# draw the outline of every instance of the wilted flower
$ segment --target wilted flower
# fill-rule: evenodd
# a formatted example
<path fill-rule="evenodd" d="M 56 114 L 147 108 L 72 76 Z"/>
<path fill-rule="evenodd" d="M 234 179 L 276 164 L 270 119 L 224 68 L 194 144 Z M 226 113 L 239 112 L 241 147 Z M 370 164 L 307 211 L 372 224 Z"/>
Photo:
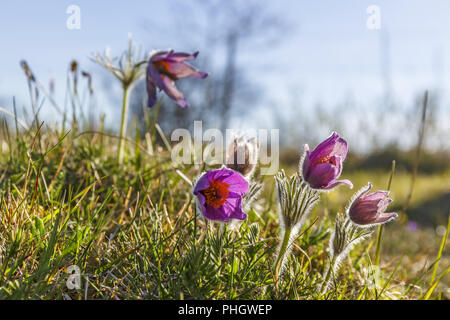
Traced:
<path fill-rule="evenodd" d="M 123 91 L 122 112 L 118 144 L 118 158 L 119 163 L 122 163 L 124 158 L 124 136 L 126 135 L 127 127 L 127 112 L 129 105 L 129 94 L 132 89 L 141 76 L 143 75 L 145 71 L 144 66 L 147 60 L 142 60 L 140 50 L 136 50 L 133 45 L 131 35 L 129 35 L 128 49 L 118 58 L 111 58 L 109 50 L 108 48 L 103 55 L 96 53 L 94 55 L 91 59 L 103 67 L 119 80 L 122 86 Z"/>
<path fill-rule="evenodd" d="M 346 157 L 348 149 L 346 141 L 340 137 L 336 132 L 333 132 L 331 136 L 321 143 L 311 152 L 309 150 L 309 145 L 304 145 L 305 153 L 300 163 L 300 169 L 302 172 L 303 179 L 308 183 L 311 188 L 318 189 L 328 190 L 333 188 L 340 184 L 346 184 L 352 188 L 353 184 L 348 180 L 336 180 L 341 174 L 343 166 L 343 162 Z"/>
<path fill-rule="evenodd" d="M 367 194 L 372 187 L 370 182 L 367 187 L 360 190 L 351 202 L 347 209 L 348 215 L 352 222 L 361 227 L 366 227 L 386 223 L 396 218 L 398 215 L 394 212 L 389 213 L 385 212 L 388 206 L 392 201 L 392 199 L 388 197 L 390 191 L 379 191 Z"/>
<path fill-rule="evenodd" d="M 204 72 L 199 71 L 185 62 L 195 59 L 198 54 L 198 52 L 191 54 L 171 51 L 155 51 L 150 57 L 147 69 L 147 79 L 148 107 L 152 107 L 156 102 L 156 88 L 162 90 L 180 106 L 184 108 L 189 106 L 183 94 L 175 85 L 175 81 L 185 77 L 206 78 L 208 74 Z"/>
<path fill-rule="evenodd" d="M 146 61 L 141 53 L 141 51 L 133 46 L 131 35 L 129 35 L 128 48 L 121 56 L 112 58 L 110 55 L 110 50 L 108 47 L 103 54 L 95 53 L 91 59 L 92 60 L 110 72 L 115 77 L 119 80 L 124 90 L 128 90 L 133 87 L 138 80 L 142 77 L 145 71 L 145 65 Z"/>
<path fill-rule="evenodd" d="M 84 71 L 82 71 L 82 76 L 87 78 L 88 80 L 88 85 L 89 93 L 92 94 L 93 94 L 94 91 L 92 81 L 92 77 L 91 73 Z"/>
<path fill-rule="evenodd" d="M 256 138 L 248 138 L 243 135 L 235 136 L 232 143 L 228 147 L 226 155 L 226 166 L 229 168 L 239 172 L 246 177 L 250 177 L 256 167 L 258 158 L 259 150 L 259 144 Z"/>
<path fill-rule="evenodd" d="M 221 169 L 210 171 L 201 176 L 195 185 L 193 193 L 198 199 L 198 205 L 202 215 L 208 219 L 223 222 L 228 222 L 232 219 L 237 219 L 242 220 L 246 219 L 247 215 L 242 209 L 242 196 L 248 192 L 249 187 L 248 183 L 241 174 L 232 170 L 222 167 Z"/>
<path fill-rule="evenodd" d="M 21 59 L 20 64 L 21 66 L 28 79 L 30 82 L 34 82 L 35 80 L 35 78 L 27 62 L 28 61 L 22 60 Z"/>
<path fill-rule="evenodd" d="M 74 86 L 73 88 L 75 96 L 77 94 L 78 80 L 78 63 L 76 60 L 72 60 L 71 64 L 70 65 L 70 69 L 72 73 Z"/>

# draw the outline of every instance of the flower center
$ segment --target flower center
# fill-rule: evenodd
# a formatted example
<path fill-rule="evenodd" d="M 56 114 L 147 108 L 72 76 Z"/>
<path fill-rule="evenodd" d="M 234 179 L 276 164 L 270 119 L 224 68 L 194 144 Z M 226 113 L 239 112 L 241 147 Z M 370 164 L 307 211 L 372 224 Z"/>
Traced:
<path fill-rule="evenodd" d="M 317 159 L 313 165 L 316 166 L 320 164 L 330 163 L 333 164 L 332 157 L 331 155 L 326 155 L 328 156 L 322 156 Z"/>
<path fill-rule="evenodd" d="M 206 201 L 207 204 L 215 208 L 217 208 L 223 205 L 223 204 L 227 199 L 229 195 L 229 184 L 219 180 L 211 180 L 208 188 L 202 191 L 202 193 L 205 197 Z"/>
<path fill-rule="evenodd" d="M 171 66 L 167 61 L 161 60 L 153 63 L 153 64 L 160 74 L 161 73 L 167 75 L 171 76 Z"/>

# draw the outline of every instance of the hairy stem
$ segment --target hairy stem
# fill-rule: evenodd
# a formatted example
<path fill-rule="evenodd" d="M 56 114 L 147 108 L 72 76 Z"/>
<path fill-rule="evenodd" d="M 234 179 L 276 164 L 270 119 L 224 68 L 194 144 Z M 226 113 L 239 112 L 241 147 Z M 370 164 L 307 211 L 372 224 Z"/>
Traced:
<path fill-rule="evenodd" d="M 280 272 L 282 268 L 283 262 L 285 260 L 285 256 L 288 248 L 292 231 L 292 227 L 286 227 L 284 231 L 283 241 L 282 242 L 277 259 L 275 265 L 275 275 L 277 279 L 278 279 Z"/>
<path fill-rule="evenodd" d="M 335 256 L 334 255 L 331 259 L 330 264 L 326 272 L 320 291 L 321 294 L 324 294 L 328 289 L 331 282 L 331 275 L 335 268 L 336 260 L 337 260 Z"/>
<path fill-rule="evenodd" d="M 120 131 L 119 136 L 118 157 L 119 164 L 123 164 L 124 150 L 124 134 L 126 134 L 126 132 L 127 122 L 126 122 L 128 106 L 129 105 L 128 100 L 129 87 L 124 87 L 123 92 L 123 96 L 122 113 Z"/>

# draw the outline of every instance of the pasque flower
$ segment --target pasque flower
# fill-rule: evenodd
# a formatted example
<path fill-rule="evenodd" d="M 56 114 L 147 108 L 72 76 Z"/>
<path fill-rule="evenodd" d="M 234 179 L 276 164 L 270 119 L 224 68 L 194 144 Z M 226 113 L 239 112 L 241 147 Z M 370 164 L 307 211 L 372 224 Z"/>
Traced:
<path fill-rule="evenodd" d="M 223 222 L 228 222 L 232 219 L 237 219 L 242 220 L 246 219 L 247 215 L 242 209 L 242 196 L 248 192 L 249 187 L 248 183 L 241 174 L 222 166 L 222 169 L 209 171 L 201 176 L 196 183 L 193 192 L 198 200 L 198 205 L 202 215 L 208 219 Z"/>
<path fill-rule="evenodd" d="M 188 104 L 183 94 L 175 85 L 175 81 L 185 77 L 206 78 L 208 74 L 204 72 L 199 71 L 185 62 L 195 59 L 198 54 L 198 52 L 191 54 L 171 51 L 156 51 L 150 55 L 147 71 L 146 80 L 148 99 L 148 107 L 152 107 L 156 102 L 156 88 L 162 90 L 181 107 L 188 107 Z"/>
<path fill-rule="evenodd" d="M 368 194 L 369 190 L 373 187 L 369 182 L 367 187 L 363 188 L 355 194 L 346 209 L 346 215 L 338 213 L 335 223 L 335 228 L 330 239 L 330 264 L 326 270 L 321 291 L 322 293 L 326 292 L 331 283 L 331 273 L 336 274 L 340 267 L 341 262 L 346 258 L 352 248 L 358 243 L 371 235 L 373 226 L 389 222 L 397 217 L 397 213 L 385 213 L 386 208 L 393 201 L 388 197 L 389 191 L 379 191 Z"/>
<path fill-rule="evenodd" d="M 371 183 L 368 183 L 368 186 L 360 190 L 355 196 L 348 207 L 347 211 L 349 217 L 352 222 L 361 227 L 371 226 L 386 223 L 394 219 L 398 216 L 396 212 L 384 212 L 392 201 L 392 199 L 388 197 L 390 191 L 377 191 L 369 194 L 368 192 L 372 187 Z"/>
<path fill-rule="evenodd" d="M 333 132 L 331 136 L 321 143 L 320 143 L 311 153 L 307 144 L 303 147 L 305 148 L 305 153 L 300 163 L 300 171 L 301 169 L 303 179 L 308 183 L 311 188 L 316 189 L 328 190 L 333 188 L 340 184 L 345 184 L 351 187 L 352 189 L 353 185 L 349 180 L 336 180 L 341 174 L 343 166 L 343 161 L 345 160 L 348 150 L 346 141 L 339 136 L 336 132 Z"/>
<path fill-rule="evenodd" d="M 250 177 L 254 171 L 256 167 L 259 153 L 259 144 L 256 138 L 249 138 L 244 135 L 235 136 L 232 142 L 228 147 L 226 154 L 226 166 L 229 168 L 239 172 L 245 177 Z"/>

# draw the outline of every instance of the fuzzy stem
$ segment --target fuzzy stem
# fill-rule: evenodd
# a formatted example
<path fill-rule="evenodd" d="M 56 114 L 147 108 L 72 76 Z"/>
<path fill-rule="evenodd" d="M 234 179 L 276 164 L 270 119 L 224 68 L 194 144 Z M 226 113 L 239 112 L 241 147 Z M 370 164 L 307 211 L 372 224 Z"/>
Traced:
<path fill-rule="evenodd" d="M 284 231 L 284 235 L 282 243 L 280 249 L 275 265 L 275 275 L 277 279 L 278 279 L 281 268 L 285 259 L 285 255 L 287 251 L 292 231 L 292 227 L 286 227 Z"/>
<path fill-rule="evenodd" d="M 123 164 L 124 150 L 124 145 L 123 141 L 124 135 L 126 132 L 127 122 L 126 122 L 128 106 L 129 105 L 128 100 L 129 86 L 123 88 L 123 96 L 122 113 L 120 131 L 119 136 L 118 157 L 119 164 Z"/>
<path fill-rule="evenodd" d="M 327 291 L 329 286 L 331 282 L 331 276 L 332 272 L 336 267 L 335 265 L 337 260 L 335 256 L 333 256 L 330 262 L 330 264 L 324 278 L 321 289 L 320 290 L 321 294 L 323 294 Z"/>

